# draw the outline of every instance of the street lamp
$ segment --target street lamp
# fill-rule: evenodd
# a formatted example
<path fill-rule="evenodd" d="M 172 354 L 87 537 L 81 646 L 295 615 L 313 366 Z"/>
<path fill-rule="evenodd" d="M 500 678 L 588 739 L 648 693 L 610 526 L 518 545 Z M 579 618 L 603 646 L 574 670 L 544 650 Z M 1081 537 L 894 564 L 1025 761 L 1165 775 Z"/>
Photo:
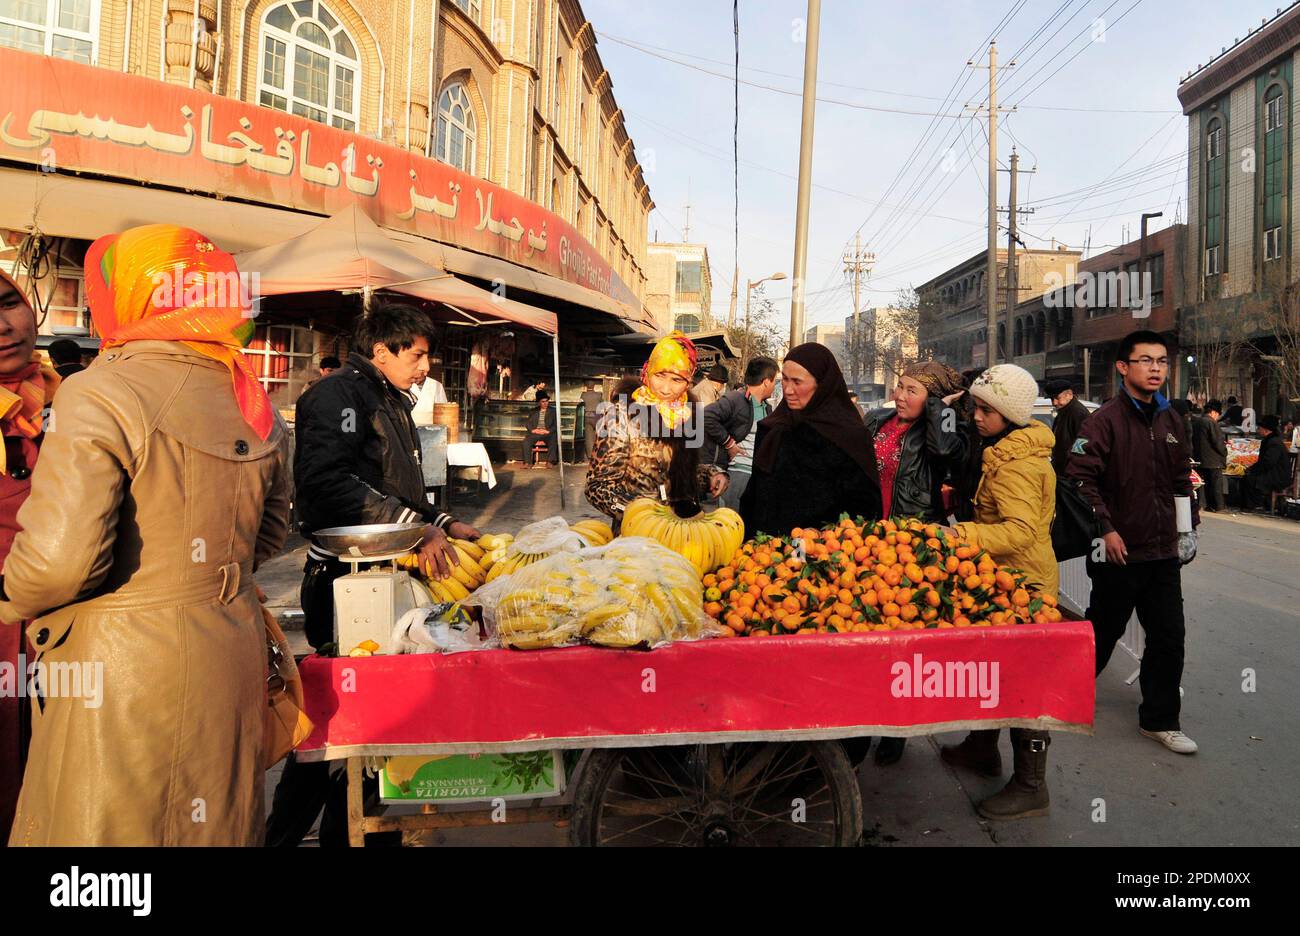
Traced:
<path fill-rule="evenodd" d="M 750 314 L 752 290 L 757 286 L 769 280 L 784 280 L 788 276 L 783 272 L 777 272 L 768 276 L 755 281 L 747 281 L 745 316 L 744 326 L 745 336 L 742 354 L 741 370 L 742 374 L 747 366 L 749 358 L 750 332 Z"/>

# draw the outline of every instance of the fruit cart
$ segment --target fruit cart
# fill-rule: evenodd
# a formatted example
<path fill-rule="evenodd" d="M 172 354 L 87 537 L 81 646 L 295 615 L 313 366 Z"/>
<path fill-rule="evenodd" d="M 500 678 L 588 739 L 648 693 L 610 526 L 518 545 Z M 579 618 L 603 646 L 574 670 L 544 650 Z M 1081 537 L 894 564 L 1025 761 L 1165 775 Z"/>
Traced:
<path fill-rule="evenodd" d="M 304 761 L 347 760 L 351 844 L 362 845 L 365 833 L 569 819 L 571 843 L 582 845 L 855 845 L 861 835 L 862 807 L 857 776 L 841 739 L 920 735 L 971 728 L 1020 727 L 1091 733 L 1095 684 L 1092 628 L 1084 621 L 1009 627 L 796 636 L 678 643 L 648 652 L 590 647 L 337 658 L 309 657 L 300 666 L 313 733 L 296 753 Z M 455 812 L 432 806 L 415 815 L 386 815 L 384 806 L 363 801 L 361 778 L 367 760 L 418 755 L 501 755 L 558 750 L 588 752 L 562 806 L 487 799 Z"/>

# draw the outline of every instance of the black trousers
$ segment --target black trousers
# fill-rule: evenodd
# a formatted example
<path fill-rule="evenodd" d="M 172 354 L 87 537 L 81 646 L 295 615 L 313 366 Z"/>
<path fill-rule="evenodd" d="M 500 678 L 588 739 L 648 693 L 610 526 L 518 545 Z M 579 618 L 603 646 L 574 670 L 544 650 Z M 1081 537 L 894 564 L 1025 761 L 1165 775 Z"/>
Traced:
<path fill-rule="evenodd" d="M 557 464 L 559 460 L 559 451 L 557 435 L 554 431 L 543 434 L 528 431 L 524 438 L 522 459 L 525 465 L 531 465 L 533 460 L 532 451 L 533 447 L 539 440 L 545 442 L 547 446 L 547 458 L 551 464 Z"/>
<path fill-rule="evenodd" d="M 266 842 L 267 847 L 298 847 L 324 808 L 320 831 L 320 846 L 325 847 L 345 847 L 349 845 L 347 822 L 347 778 L 341 764 L 335 764 L 332 775 L 330 762 L 299 762 L 291 752 L 286 760 L 281 778 L 273 795 L 271 811 L 267 821 Z M 300 593 L 308 642 L 316 649 L 333 640 L 333 584 L 336 579 L 350 571 L 350 566 L 336 560 L 317 560 L 309 557 L 304 567 L 304 577 Z M 366 837 L 366 845 L 400 845 L 401 833 L 370 833 Z M 369 797 L 377 791 L 377 777 L 363 780 L 363 795 Z"/>
<path fill-rule="evenodd" d="M 1097 676 L 1103 672 L 1135 609 L 1146 640 L 1139 677 L 1142 699 L 1139 709 L 1139 726 L 1148 731 L 1178 730 L 1181 704 L 1180 686 L 1184 663 L 1185 628 L 1179 559 L 1174 558 L 1145 562 L 1132 562 L 1126 565 L 1087 562 L 1092 587 L 1087 616 L 1094 626 Z"/>
<path fill-rule="evenodd" d="M 1202 498 L 1203 506 L 1207 509 L 1215 511 L 1224 509 L 1223 478 L 1223 469 L 1217 469 L 1197 468 L 1204 481 L 1204 485 L 1202 489 Z"/>

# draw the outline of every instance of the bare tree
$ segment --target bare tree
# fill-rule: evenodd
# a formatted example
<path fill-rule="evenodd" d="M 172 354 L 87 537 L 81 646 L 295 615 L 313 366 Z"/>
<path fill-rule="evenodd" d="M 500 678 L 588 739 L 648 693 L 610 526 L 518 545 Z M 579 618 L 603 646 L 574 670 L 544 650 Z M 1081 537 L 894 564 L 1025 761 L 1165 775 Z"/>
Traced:
<path fill-rule="evenodd" d="M 748 331 L 743 322 L 725 330 L 729 343 L 741 353 L 739 368 L 742 377 L 750 359 L 765 356 L 780 361 L 788 347 L 787 337 L 779 322 L 772 301 L 764 292 L 764 284 L 755 288 L 750 307 Z"/>
<path fill-rule="evenodd" d="M 1245 333 L 1240 312 L 1236 306 L 1224 303 L 1205 303 L 1183 322 L 1180 337 L 1180 344 L 1196 348 L 1198 359 L 1197 377 L 1191 382 L 1190 389 L 1195 397 L 1207 399 L 1222 397 L 1228 375 L 1234 371 L 1237 358 L 1245 344 Z"/>
<path fill-rule="evenodd" d="M 1300 279 L 1289 285 L 1277 300 L 1266 307 L 1261 318 L 1259 332 L 1273 338 L 1275 345 L 1271 354 L 1266 354 L 1259 340 L 1251 342 L 1258 352 L 1276 365 L 1281 390 L 1284 398 L 1293 404 L 1300 404 Z"/>

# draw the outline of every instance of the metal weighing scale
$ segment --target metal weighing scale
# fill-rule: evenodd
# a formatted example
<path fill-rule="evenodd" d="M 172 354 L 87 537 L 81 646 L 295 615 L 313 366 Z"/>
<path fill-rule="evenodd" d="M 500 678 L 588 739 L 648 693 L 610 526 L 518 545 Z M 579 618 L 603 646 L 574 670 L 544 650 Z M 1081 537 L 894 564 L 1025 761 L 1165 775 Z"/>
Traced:
<path fill-rule="evenodd" d="M 393 626 L 407 611 L 432 603 L 428 592 L 405 571 L 393 565 L 394 560 L 412 553 L 422 540 L 425 524 L 378 524 L 338 527 L 318 531 L 311 537 L 316 545 L 352 567 L 351 571 L 334 581 L 334 636 L 339 655 L 343 656 L 363 641 L 372 640 L 381 647 L 376 653 L 389 653 Z M 361 565 L 372 566 L 362 570 Z"/>

